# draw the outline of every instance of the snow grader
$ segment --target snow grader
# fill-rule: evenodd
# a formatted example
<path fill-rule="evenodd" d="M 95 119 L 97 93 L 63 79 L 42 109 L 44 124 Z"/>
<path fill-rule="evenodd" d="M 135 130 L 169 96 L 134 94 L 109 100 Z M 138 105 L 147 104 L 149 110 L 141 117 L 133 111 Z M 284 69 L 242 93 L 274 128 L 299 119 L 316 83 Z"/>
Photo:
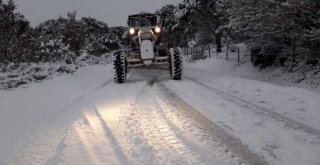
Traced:
<path fill-rule="evenodd" d="M 168 49 L 168 43 L 164 42 L 162 38 L 164 33 L 162 28 L 161 19 L 158 15 L 150 13 L 139 13 L 141 14 L 130 15 L 127 22 L 128 26 L 128 33 L 127 31 L 128 39 L 128 45 L 127 47 L 115 52 L 113 55 L 114 79 L 116 83 L 125 83 L 127 79 L 127 73 L 129 73 L 130 69 L 162 69 L 170 71 L 170 75 L 173 80 L 180 80 L 182 76 L 182 62 L 183 62 L 180 49 L 176 47 Z"/>

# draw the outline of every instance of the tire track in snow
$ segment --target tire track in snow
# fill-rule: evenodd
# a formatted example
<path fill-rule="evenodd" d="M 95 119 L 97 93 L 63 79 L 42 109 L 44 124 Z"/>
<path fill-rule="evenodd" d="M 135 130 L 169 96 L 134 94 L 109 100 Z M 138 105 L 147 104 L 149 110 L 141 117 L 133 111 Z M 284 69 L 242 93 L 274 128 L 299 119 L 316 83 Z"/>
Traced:
<path fill-rule="evenodd" d="M 75 98 L 68 104 L 63 108 L 59 110 L 57 114 L 50 119 L 43 127 L 48 129 L 44 130 L 39 130 L 34 133 L 30 136 L 31 141 L 29 145 L 24 147 L 21 153 L 18 153 L 21 155 L 17 161 L 20 163 L 20 161 L 29 157 L 33 157 L 32 163 L 36 162 L 40 164 L 42 163 L 49 164 L 58 164 L 63 154 L 62 154 L 65 148 L 65 144 L 64 142 L 67 137 L 70 130 L 70 126 L 67 126 L 73 122 L 71 121 L 83 112 L 77 111 L 83 105 L 82 102 L 96 92 L 112 82 L 114 81 L 111 79 L 98 84 L 97 84 L 91 88 L 81 90 L 81 95 L 79 92 L 78 97 Z M 58 126 L 64 128 L 56 132 L 49 132 L 46 130 L 58 130 L 57 128 Z M 86 83 L 87 86 L 90 82 Z M 34 150 L 30 150 L 31 147 Z M 50 156 L 49 152 L 52 154 Z M 67 116 L 68 118 L 64 117 Z"/>
<path fill-rule="evenodd" d="M 208 85 L 198 81 L 190 77 L 186 76 L 185 77 L 185 78 L 195 83 L 200 85 L 213 92 L 221 96 L 227 100 L 240 106 L 244 108 L 252 111 L 261 115 L 270 117 L 275 120 L 282 123 L 287 127 L 296 131 L 297 130 L 301 130 L 309 134 L 315 135 L 319 140 L 320 138 L 320 132 L 319 130 L 295 120 L 288 117 L 279 113 L 275 112 L 271 110 L 260 106 L 243 99 L 223 91 L 219 89 L 217 89 Z"/>
<path fill-rule="evenodd" d="M 146 87 L 145 86 L 137 96 L 135 103 L 130 106 L 127 110 L 125 110 L 122 116 L 122 121 L 124 121 L 128 128 L 126 131 L 129 140 L 135 146 L 132 150 L 132 157 L 136 158 L 135 163 L 138 164 L 202 164 L 198 159 L 195 153 L 191 152 L 183 142 L 179 139 L 177 137 L 176 133 L 167 122 L 160 112 L 161 110 L 155 99 L 150 92 L 151 87 L 153 79 Z"/>
<path fill-rule="evenodd" d="M 64 150 L 67 146 L 65 142 L 65 140 L 67 137 L 67 136 L 62 139 L 61 140 L 58 144 L 55 150 L 56 152 L 53 156 L 46 161 L 45 165 L 58 165 L 61 160 L 63 156 L 63 152 Z"/>
<path fill-rule="evenodd" d="M 75 98 L 72 98 L 68 104 L 63 107 L 63 108 L 58 111 L 60 113 L 57 113 L 45 127 L 49 127 L 53 123 L 55 123 L 58 118 L 62 117 L 62 115 L 71 109 L 76 106 L 80 103 L 84 101 L 86 98 L 95 93 L 109 84 L 113 82 L 113 79 L 109 79 L 101 84 L 98 84 L 98 85 L 88 89 L 86 88 L 81 89 L 79 92 L 80 93 L 75 94 Z M 89 82 L 84 85 L 87 86 L 93 81 L 89 81 Z"/>
<path fill-rule="evenodd" d="M 108 138 L 110 144 L 109 145 L 114 151 L 117 158 L 120 164 L 129 164 L 130 161 L 129 161 L 124 152 L 120 146 L 119 142 L 114 135 L 114 134 L 109 126 L 108 126 L 106 121 L 105 121 L 95 105 L 93 106 L 93 110 L 97 117 L 99 122 L 100 122 L 101 126 L 102 127 L 106 137 Z"/>
<path fill-rule="evenodd" d="M 184 126 L 191 121 L 196 122 L 193 129 L 200 129 L 205 135 L 201 138 L 207 139 L 210 137 L 213 139 L 217 139 L 218 143 L 226 147 L 225 153 L 229 152 L 230 149 L 234 155 L 232 157 L 238 156 L 246 163 L 252 165 L 269 165 L 264 159 L 253 153 L 243 144 L 242 144 L 240 140 L 235 138 L 230 135 L 223 129 L 219 126 L 210 120 L 195 109 L 190 105 L 184 101 L 172 91 L 162 83 L 161 84 L 158 80 L 157 85 L 160 92 L 164 95 L 161 99 L 165 98 L 163 102 L 169 104 L 169 109 L 176 107 L 176 110 L 179 111 L 179 115 L 187 118 L 184 123 Z M 169 115 L 166 114 L 168 119 L 174 124 L 181 122 L 181 118 L 175 121 L 171 119 Z M 245 163 L 240 160 L 239 164 Z"/>

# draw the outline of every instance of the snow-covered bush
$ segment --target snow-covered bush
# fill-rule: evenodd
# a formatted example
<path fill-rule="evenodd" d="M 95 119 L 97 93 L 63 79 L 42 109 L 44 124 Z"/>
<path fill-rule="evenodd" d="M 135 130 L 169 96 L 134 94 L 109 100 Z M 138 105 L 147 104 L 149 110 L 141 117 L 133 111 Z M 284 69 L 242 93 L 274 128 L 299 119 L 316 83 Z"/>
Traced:
<path fill-rule="evenodd" d="M 27 84 L 31 82 L 40 82 L 46 79 L 49 79 L 55 76 L 65 73 L 73 73 L 76 71 L 77 67 L 76 65 L 69 65 L 65 63 L 44 63 L 40 62 L 42 63 L 22 63 L 16 64 L 12 63 L 8 65 L 6 69 L 7 71 L 0 74 L 0 89 L 9 89 L 19 87 L 19 86 Z"/>
<path fill-rule="evenodd" d="M 96 64 L 100 64 L 105 65 L 111 63 L 111 54 L 113 53 L 106 53 L 100 56 L 96 56 L 89 54 L 85 51 L 83 51 L 80 56 L 76 59 L 75 64 L 78 66 L 85 66 L 89 64 L 89 65 Z"/>

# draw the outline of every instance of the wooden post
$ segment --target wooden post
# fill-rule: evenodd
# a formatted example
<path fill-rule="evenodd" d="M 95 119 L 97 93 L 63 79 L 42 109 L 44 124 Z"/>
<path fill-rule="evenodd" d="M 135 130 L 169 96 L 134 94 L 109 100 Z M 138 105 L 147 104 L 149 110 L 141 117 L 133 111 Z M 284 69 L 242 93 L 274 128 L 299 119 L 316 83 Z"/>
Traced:
<path fill-rule="evenodd" d="M 238 64 L 240 64 L 240 47 L 238 47 Z"/>
<path fill-rule="evenodd" d="M 198 56 L 198 46 L 195 47 L 196 56 Z"/>
<path fill-rule="evenodd" d="M 210 46 L 210 42 L 208 46 L 209 46 L 209 58 L 211 58 L 211 53 Z"/>
<path fill-rule="evenodd" d="M 227 41 L 227 45 L 226 56 L 226 60 L 228 60 L 228 55 L 229 51 L 228 53 L 229 47 L 229 43 Z"/>
<path fill-rule="evenodd" d="M 189 47 L 186 48 L 187 53 L 185 54 L 187 54 L 187 58 L 189 58 Z"/>

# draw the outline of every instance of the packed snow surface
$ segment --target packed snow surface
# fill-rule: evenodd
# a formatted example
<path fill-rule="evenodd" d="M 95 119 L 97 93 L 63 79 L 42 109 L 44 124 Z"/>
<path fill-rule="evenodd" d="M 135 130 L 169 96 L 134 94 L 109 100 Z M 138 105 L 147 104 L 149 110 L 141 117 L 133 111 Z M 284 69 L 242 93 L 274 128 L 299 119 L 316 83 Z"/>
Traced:
<path fill-rule="evenodd" d="M 186 63 L 184 69 L 184 78 L 180 81 L 171 81 L 168 71 L 146 70 L 132 70 L 128 76 L 128 82 L 124 84 L 114 84 L 113 79 L 113 73 L 111 65 L 104 66 L 100 65 L 83 67 L 73 74 L 60 76 L 40 83 L 33 83 L 24 88 L 20 87 L 14 90 L 0 90 L 0 165 L 23 164 L 44 164 L 48 165 L 63 164 L 77 164 L 81 165 L 96 164 L 215 164 L 223 165 L 248 164 L 302 165 L 300 164 L 316 165 L 320 164 L 320 94 L 308 90 L 263 82 L 254 73 L 240 74 L 215 67 L 221 64 L 213 59 L 190 64 Z"/>

